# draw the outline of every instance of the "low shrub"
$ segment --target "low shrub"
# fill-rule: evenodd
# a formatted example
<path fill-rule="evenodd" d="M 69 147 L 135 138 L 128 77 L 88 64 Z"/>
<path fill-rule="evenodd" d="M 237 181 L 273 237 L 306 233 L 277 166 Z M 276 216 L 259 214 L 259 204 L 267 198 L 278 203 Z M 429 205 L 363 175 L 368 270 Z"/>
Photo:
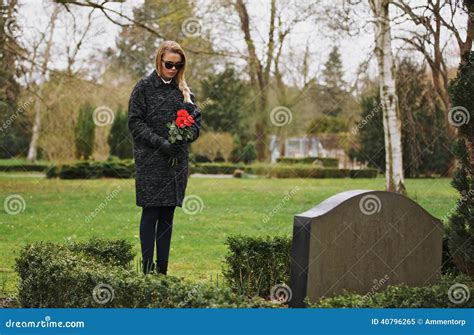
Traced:
<path fill-rule="evenodd" d="M 288 164 L 312 164 L 315 162 L 319 162 L 321 163 L 323 167 L 333 167 L 337 168 L 339 165 L 339 158 L 315 157 L 294 158 L 292 157 L 280 157 L 276 159 L 277 163 Z"/>
<path fill-rule="evenodd" d="M 330 298 L 321 298 L 317 302 L 312 303 L 305 299 L 305 306 L 315 308 L 367 308 L 371 307 L 378 308 L 474 308 L 474 299 L 469 298 L 469 291 L 472 291 L 474 287 L 474 282 L 470 277 L 463 275 L 446 274 L 442 276 L 438 283 L 432 285 L 420 287 L 411 287 L 405 284 L 395 285 L 390 285 L 383 291 L 364 296 L 356 293 L 346 292 L 344 294 Z"/>
<path fill-rule="evenodd" d="M 123 239 L 115 240 L 109 240 L 97 237 L 93 237 L 88 240 L 83 242 L 78 242 L 66 244 L 66 247 L 71 251 L 77 253 L 83 253 L 93 258 L 97 261 L 107 264 L 125 267 L 130 264 L 131 264 L 134 258 L 133 245 L 129 242 Z"/>
<path fill-rule="evenodd" d="M 0 171 L 4 172 L 23 171 L 35 171 L 42 172 L 47 170 L 49 165 L 45 164 L 13 164 L 11 165 L 0 165 Z"/>
<path fill-rule="evenodd" d="M 116 258 L 115 251 L 128 249 L 127 243 L 113 241 L 110 247 L 106 246 L 107 242 L 96 241 L 77 244 L 72 248 L 64 245 L 47 242 L 39 242 L 25 246 L 21 249 L 15 266 L 20 278 L 18 298 L 21 307 L 46 308 L 77 308 L 110 307 L 143 308 L 147 307 L 158 308 L 181 307 L 185 308 L 194 307 L 202 308 L 217 307 L 275 307 L 277 306 L 260 298 L 249 299 L 233 292 L 227 287 L 220 287 L 197 283 L 189 283 L 180 278 L 158 274 L 144 275 L 124 266 L 125 260 L 120 257 Z M 119 262 L 108 262 L 109 258 Z"/>
<path fill-rule="evenodd" d="M 93 179 L 102 177 L 119 178 L 134 178 L 135 169 L 134 160 L 112 160 L 114 159 L 103 162 L 87 161 L 81 161 L 73 164 L 69 164 L 50 166 L 45 173 L 48 178 L 53 178 L 58 177 L 62 179 Z"/>
<path fill-rule="evenodd" d="M 228 252 L 225 258 L 223 270 L 224 277 L 230 288 L 232 288 L 236 293 L 248 296 L 252 296 L 257 295 L 261 297 L 268 297 L 273 286 L 279 284 L 285 284 L 289 283 L 291 237 L 283 236 L 250 237 L 248 236 L 236 235 L 227 238 Z"/>

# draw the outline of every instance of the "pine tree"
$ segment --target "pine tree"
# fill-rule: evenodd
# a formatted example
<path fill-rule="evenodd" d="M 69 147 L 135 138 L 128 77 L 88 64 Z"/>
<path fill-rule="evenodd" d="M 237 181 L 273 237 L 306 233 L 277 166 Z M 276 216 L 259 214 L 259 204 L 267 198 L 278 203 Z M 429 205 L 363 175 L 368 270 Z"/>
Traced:
<path fill-rule="evenodd" d="M 464 55 L 465 62 L 461 64 L 456 78 L 450 83 L 449 90 L 452 101 L 453 108 L 449 116 L 449 120 L 458 127 L 458 138 L 455 151 L 456 156 L 459 160 L 459 164 L 452 181 L 452 186 L 459 191 L 460 197 L 456 205 L 454 213 L 451 215 L 447 229 L 449 251 L 458 269 L 474 278 L 474 160 L 474 101 L 471 96 L 474 91 L 474 52 L 472 51 Z"/>
<path fill-rule="evenodd" d="M 337 116 L 341 114 L 343 105 L 342 103 L 347 95 L 347 89 L 346 91 L 347 84 L 343 78 L 343 68 L 340 54 L 337 46 L 334 46 L 330 53 L 322 73 L 323 87 L 322 93 L 325 107 L 323 109 L 323 113 L 330 116 Z"/>
<path fill-rule="evenodd" d="M 110 148 L 110 155 L 120 157 L 118 158 L 124 159 L 133 158 L 133 143 L 131 135 L 128 128 L 128 119 L 126 114 L 121 106 L 120 106 L 114 118 L 114 121 L 111 127 L 108 139 L 108 143 Z"/>
<path fill-rule="evenodd" d="M 94 108 L 88 103 L 80 107 L 79 116 L 76 125 L 75 129 L 75 133 L 76 159 L 90 159 L 92 155 L 94 147 L 95 135 L 95 125 L 93 117 Z"/>

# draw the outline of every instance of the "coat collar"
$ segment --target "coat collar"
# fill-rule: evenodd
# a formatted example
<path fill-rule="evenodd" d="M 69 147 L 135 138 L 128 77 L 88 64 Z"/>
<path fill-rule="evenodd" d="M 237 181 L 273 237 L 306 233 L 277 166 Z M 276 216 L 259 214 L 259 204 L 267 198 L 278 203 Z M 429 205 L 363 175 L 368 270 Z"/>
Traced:
<path fill-rule="evenodd" d="M 153 86 L 157 88 L 161 86 L 162 85 L 172 85 L 177 88 L 179 88 L 179 83 L 178 85 L 177 76 L 173 77 L 171 83 L 169 84 L 164 83 L 163 81 L 158 74 L 155 68 L 152 73 L 149 75 L 151 80 L 152 80 Z"/>

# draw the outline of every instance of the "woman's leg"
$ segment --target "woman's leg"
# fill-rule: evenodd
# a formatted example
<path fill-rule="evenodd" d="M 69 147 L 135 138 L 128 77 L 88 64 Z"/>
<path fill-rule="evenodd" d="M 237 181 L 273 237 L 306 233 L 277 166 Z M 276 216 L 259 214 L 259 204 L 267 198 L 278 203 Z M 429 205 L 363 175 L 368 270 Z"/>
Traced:
<path fill-rule="evenodd" d="M 140 235 L 142 258 L 142 267 L 145 274 L 149 273 L 152 269 L 153 265 L 153 258 L 155 238 L 156 228 L 158 217 L 158 207 L 143 207 L 140 225 Z"/>
<path fill-rule="evenodd" d="M 156 235 L 157 253 L 157 262 L 158 272 L 167 275 L 168 262 L 169 256 L 173 222 L 174 214 L 176 206 L 160 206 L 158 212 L 158 222 Z"/>

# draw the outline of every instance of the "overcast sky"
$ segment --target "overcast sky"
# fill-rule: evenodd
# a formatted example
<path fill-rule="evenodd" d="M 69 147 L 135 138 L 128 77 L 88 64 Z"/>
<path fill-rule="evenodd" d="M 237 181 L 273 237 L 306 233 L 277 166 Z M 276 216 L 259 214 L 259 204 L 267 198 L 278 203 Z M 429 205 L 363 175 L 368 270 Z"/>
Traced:
<path fill-rule="evenodd" d="M 313 76 L 319 74 L 334 44 L 340 46 L 346 80 L 350 82 L 354 81 L 359 64 L 368 58 L 373 49 L 373 36 L 370 27 L 365 21 L 371 17 L 367 12 L 359 10 L 355 20 L 357 25 L 361 28 L 357 36 L 350 37 L 342 32 L 335 33 L 327 29 L 327 20 L 332 18 L 324 18 L 316 22 L 308 22 L 295 26 L 293 33 L 288 37 L 283 54 L 287 55 L 292 51 L 302 56 L 308 42 L 311 55 L 310 71 Z M 85 70 L 89 68 L 94 69 L 94 58 L 109 47 L 115 48 L 115 39 L 118 35 L 121 28 L 110 21 L 101 12 L 96 10 L 93 14 L 93 28 L 88 37 L 78 56 L 79 61 L 77 66 Z M 21 29 L 21 38 L 28 47 L 36 34 L 44 29 L 48 22 L 53 6 L 49 1 L 22 0 L 20 4 L 18 22 Z M 230 42 L 242 52 L 246 51 L 242 35 L 237 29 L 224 30 L 226 34 L 222 35 L 223 29 L 215 29 L 219 24 L 215 17 L 211 17 L 202 11 L 209 4 L 208 0 L 198 0 L 197 4 L 200 11 L 197 16 L 204 15 L 201 23 L 203 32 L 209 32 L 218 50 L 230 46 Z M 264 38 L 268 36 L 268 29 L 269 1 L 248 1 L 248 8 L 253 29 L 252 36 L 257 42 L 258 55 L 263 55 Z M 70 28 L 72 24 L 71 16 L 63 15 L 55 36 L 55 55 L 52 66 L 60 68 L 66 66 L 66 47 L 71 38 Z M 123 3 L 109 3 L 107 6 L 132 17 L 132 7 L 140 5 L 143 1 L 135 0 L 130 0 Z M 84 28 L 90 8 L 71 7 L 74 9 L 78 27 Z M 283 65 L 288 72 L 287 81 L 291 82 L 300 76 L 295 62 L 286 61 Z M 448 52 L 452 54 L 451 62 L 454 67 L 458 61 L 454 43 Z M 461 16 L 455 20 L 462 27 L 466 19 Z M 395 53 L 399 52 L 400 43 L 394 42 L 393 49 Z M 336 6 L 343 0 L 325 2 Z M 375 59 L 371 67 L 371 73 L 375 73 Z M 298 3 L 309 4 L 309 0 L 305 0 Z"/>

